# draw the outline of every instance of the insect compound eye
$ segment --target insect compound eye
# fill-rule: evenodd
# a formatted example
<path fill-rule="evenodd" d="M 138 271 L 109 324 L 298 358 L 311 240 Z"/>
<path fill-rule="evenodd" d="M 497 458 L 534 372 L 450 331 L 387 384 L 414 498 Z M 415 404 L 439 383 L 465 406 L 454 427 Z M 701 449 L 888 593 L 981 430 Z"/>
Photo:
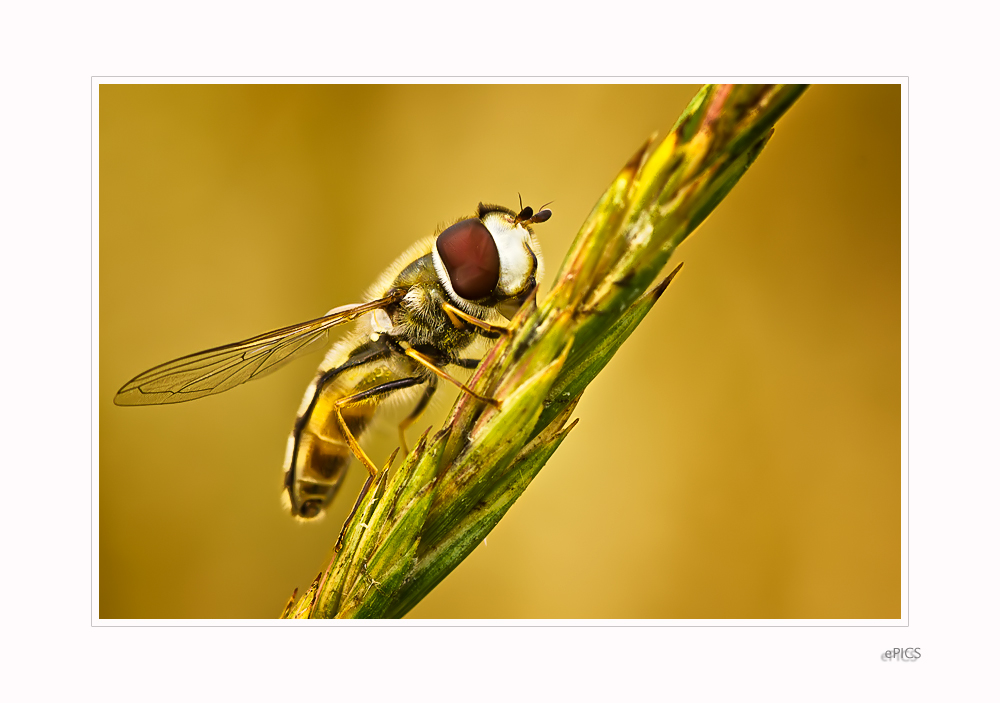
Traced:
<path fill-rule="evenodd" d="M 436 247 L 450 278 L 453 289 L 460 296 L 468 300 L 477 300 L 487 297 L 498 285 L 500 274 L 500 261 L 498 249 L 490 232 L 478 218 L 470 218 L 459 222 L 445 229 L 437 238 Z"/>

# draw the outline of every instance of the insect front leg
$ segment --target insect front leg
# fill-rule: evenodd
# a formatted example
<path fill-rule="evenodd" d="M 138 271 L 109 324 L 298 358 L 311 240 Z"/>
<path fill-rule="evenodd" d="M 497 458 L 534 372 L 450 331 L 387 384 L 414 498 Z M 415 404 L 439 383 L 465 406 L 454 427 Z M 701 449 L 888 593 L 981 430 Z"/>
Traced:
<path fill-rule="evenodd" d="M 459 329 L 463 329 L 465 322 L 481 330 L 483 335 L 488 338 L 495 339 L 505 334 L 509 335 L 512 334 L 512 330 L 505 326 L 493 324 L 479 319 L 465 312 L 445 300 L 442 304 L 442 308 L 454 326 Z"/>

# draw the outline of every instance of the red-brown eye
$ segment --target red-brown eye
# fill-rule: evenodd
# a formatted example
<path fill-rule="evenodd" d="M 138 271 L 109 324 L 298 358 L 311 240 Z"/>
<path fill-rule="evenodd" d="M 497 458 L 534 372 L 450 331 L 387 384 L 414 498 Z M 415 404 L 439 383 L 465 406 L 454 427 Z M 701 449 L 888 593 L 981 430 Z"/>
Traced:
<path fill-rule="evenodd" d="M 500 263 L 498 250 L 491 234 L 478 218 L 470 218 L 457 223 L 446 229 L 438 236 L 436 244 L 438 251 L 451 280 L 454 291 L 460 296 L 468 300 L 477 300 L 487 297 L 498 285 L 500 273 Z"/>

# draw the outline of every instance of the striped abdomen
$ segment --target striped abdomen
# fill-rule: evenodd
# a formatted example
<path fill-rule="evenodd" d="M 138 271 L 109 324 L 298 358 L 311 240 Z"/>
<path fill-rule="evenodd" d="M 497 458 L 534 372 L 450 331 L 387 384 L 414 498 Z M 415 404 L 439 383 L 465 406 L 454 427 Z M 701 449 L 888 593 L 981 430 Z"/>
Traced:
<path fill-rule="evenodd" d="M 401 369 L 383 344 L 369 341 L 343 353 L 344 346 L 335 347 L 320 368 L 316 379 L 308 388 L 291 436 L 285 464 L 285 490 L 293 516 L 306 519 L 318 517 L 335 495 L 353 455 L 336 417 L 335 404 L 342 399 L 399 378 Z M 359 440 L 369 426 L 377 408 L 375 401 L 344 405 L 341 410 L 344 420 L 354 437 Z"/>

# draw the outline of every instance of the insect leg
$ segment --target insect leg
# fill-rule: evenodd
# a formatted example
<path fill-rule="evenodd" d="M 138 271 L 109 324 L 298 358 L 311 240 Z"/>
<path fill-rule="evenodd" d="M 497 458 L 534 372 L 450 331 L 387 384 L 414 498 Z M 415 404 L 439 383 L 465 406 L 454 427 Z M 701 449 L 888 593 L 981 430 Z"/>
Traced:
<path fill-rule="evenodd" d="M 334 410 L 339 426 L 353 453 L 365 466 L 372 477 L 377 476 L 379 471 L 358 443 L 348 426 L 342 414 L 342 408 L 375 399 L 397 390 L 421 384 L 426 382 L 425 378 L 410 377 L 387 382 L 352 395 L 341 398 L 334 403 Z"/>
<path fill-rule="evenodd" d="M 437 388 L 438 382 L 436 376 L 431 376 L 428 380 L 424 392 L 411 412 L 399 425 L 399 438 L 404 456 L 409 454 L 409 450 L 406 443 L 405 434 L 405 430 L 411 426 L 418 418 L 426 408 L 433 395 Z"/>
<path fill-rule="evenodd" d="M 475 369 L 481 363 L 482 359 L 458 359 L 454 361 L 454 364 L 464 369 Z"/>
<path fill-rule="evenodd" d="M 442 304 L 442 308 L 454 325 L 460 329 L 462 328 L 461 321 L 472 325 L 484 331 L 484 336 L 491 338 L 496 338 L 503 334 L 512 334 L 512 330 L 507 327 L 486 322 L 466 313 L 445 300 Z"/>
<path fill-rule="evenodd" d="M 402 346 L 403 354 L 413 359 L 437 375 L 457 386 L 474 397 L 499 409 L 501 403 L 496 399 L 481 395 L 476 392 L 435 364 L 434 361 L 424 354 L 409 346 Z"/>

